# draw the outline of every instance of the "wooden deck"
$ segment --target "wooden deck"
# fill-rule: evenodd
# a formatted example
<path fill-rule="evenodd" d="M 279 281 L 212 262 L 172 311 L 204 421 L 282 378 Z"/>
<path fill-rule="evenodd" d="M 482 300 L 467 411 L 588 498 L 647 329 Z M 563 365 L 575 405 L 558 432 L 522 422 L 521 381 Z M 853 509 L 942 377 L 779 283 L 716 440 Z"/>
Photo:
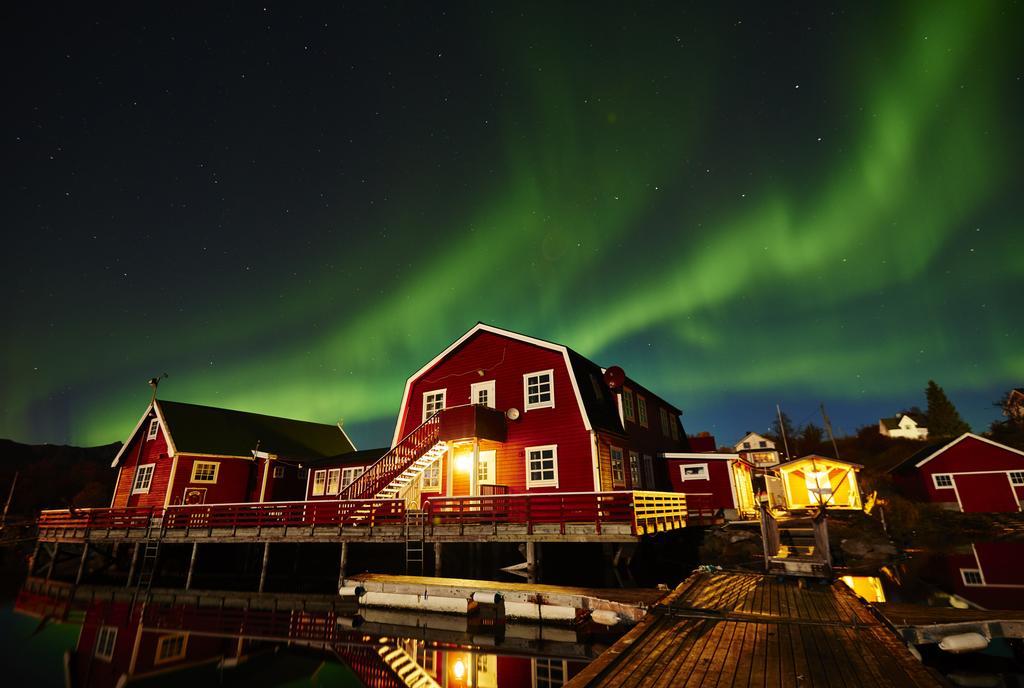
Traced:
<path fill-rule="evenodd" d="M 572 688 L 584 686 L 699 686 L 800 687 L 852 688 L 856 686 L 942 686 L 938 678 L 912 656 L 900 639 L 872 613 L 868 606 L 840 582 L 830 585 L 747 573 L 697 573 L 677 588 L 641 622 L 566 685 Z"/>

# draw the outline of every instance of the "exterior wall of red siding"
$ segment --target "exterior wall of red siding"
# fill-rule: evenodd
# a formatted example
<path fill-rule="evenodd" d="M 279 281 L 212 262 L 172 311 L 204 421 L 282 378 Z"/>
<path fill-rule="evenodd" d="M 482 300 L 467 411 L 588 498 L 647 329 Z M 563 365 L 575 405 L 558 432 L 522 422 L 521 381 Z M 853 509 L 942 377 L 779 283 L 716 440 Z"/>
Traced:
<path fill-rule="evenodd" d="M 163 506 L 170 478 L 173 460 L 168 456 L 168 448 L 162 432 L 150 441 L 146 439 L 150 418 L 142 424 L 122 458 L 120 471 L 112 503 L 112 507 L 157 506 Z M 154 472 L 148 492 L 132 495 L 131 491 L 137 466 L 155 463 Z"/>
<path fill-rule="evenodd" d="M 934 474 L 951 473 L 1024 471 L 1024 457 L 1010 450 L 968 436 L 909 474 L 897 476 L 897 483 L 906 488 L 909 495 L 932 502 L 948 504 L 953 507 L 957 506 L 956 492 L 951 488 L 936 488 L 933 479 Z M 1012 487 L 1007 476 L 1007 490 L 1014 490 L 1019 503 L 1024 501 L 1024 487 Z M 970 495 L 974 497 L 985 497 L 982 495 Z"/>
<path fill-rule="evenodd" d="M 673 492 L 697 495 L 710 495 L 708 506 L 717 509 L 729 509 L 738 508 L 733 499 L 732 484 L 729 473 L 729 461 L 720 459 L 686 459 L 668 458 L 666 462 Z M 681 473 L 682 465 L 708 464 L 708 480 L 683 480 Z"/>
<path fill-rule="evenodd" d="M 256 466 L 252 460 L 222 457 L 205 457 L 180 454 L 171 491 L 171 505 L 181 504 L 186 490 L 190 489 L 205 490 L 205 498 L 202 503 L 235 503 L 248 501 L 251 484 L 255 482 L 254 470 Z M 191 478 L 195 462 L 206 462 L 219 464 L 216 483 L 193 482 Z"/>
<path fill-rule="evenodd" d="M 591 435 L 586 429 L 573 389 L 573 382 L 561 353 L 488 332 L 479 332 L 413 381 L 402 417 L 400 437 L 412 431 L 422 422 L 424 392 L 446 389 L 446 406 L 469 404 L 471 383 L 495 380 L 495 407 L 503 411 L 514 407 L 522 412 L 518 421 L 509 421 L 507 441 L 496 445 L 496 483 L 508 486 L 512 492 L 589 491 L 594 489 Z M 557 445 L 558 467 L 558 485 L 528 489 L 526 483 L 526 448 L 545 445 Z M 553 371 L 555 407 L 524 411 L 524 374 L 548 370 Z M 469 483 L 460 476 L 455 478 L 453 494 L 465 494 Z M 442 466 L 442 481 L 446 477 L 447 467 Z"/>

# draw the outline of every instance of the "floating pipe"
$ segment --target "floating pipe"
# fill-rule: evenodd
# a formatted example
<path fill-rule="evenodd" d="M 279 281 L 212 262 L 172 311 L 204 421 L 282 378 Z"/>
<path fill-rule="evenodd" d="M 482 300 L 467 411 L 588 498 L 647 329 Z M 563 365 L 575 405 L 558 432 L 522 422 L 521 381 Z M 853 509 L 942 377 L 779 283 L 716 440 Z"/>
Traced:
<path fill-rule="evenodd" d="M 342 597 L 353 597 L 358 598 L 363 596 L 366 592 L 364 587 L 359 585 L 355 585 L 353 586 L 341 586 L 338 590 L 338 595 Z"/>
<path fill-rule="evenodd" d="M 479 604 L 497 605 L 504 601 L 504 597 L 500 592 L 480 591 L 472 593 L 472 600 Z"/>

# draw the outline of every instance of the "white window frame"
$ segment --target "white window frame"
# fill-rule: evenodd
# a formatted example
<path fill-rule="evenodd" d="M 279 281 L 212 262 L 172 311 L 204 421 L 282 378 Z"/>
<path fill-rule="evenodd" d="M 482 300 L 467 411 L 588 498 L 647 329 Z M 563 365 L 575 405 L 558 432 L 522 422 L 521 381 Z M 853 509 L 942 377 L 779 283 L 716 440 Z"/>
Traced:
<path fill-rule="evenodd" d="M 1024 486 L 1024 471 L 1009 471 L 1009 479 L 1012 486 Z"/>
<path fill-rule="evenodd" d="M 441 492 L 441 460 L 440 458 L 426 467 L 421 475 L 421 479 L 420 486 L 421 492 Z M 434 476 L 436 471 L 436 479 L 427 480 L 428 473 Z"/>
<path fill-rule="evenodd" d="M 183 659 L 187 653 L 187 646 L 189 637 L 189 633 L 174 633 L 161 636 L 158 640 L 154 662 L 155 665 L 167 663 Z M 176 640 L 181 638 L 181 645 L 180 652 L 173 655 L 163 656 L 165 645 Z"/>
<path fill-rule="evenodd" d="M 340 489 L 343 490 L 353 482 L 364 472 L 365 468 L 362 466 L 355 466 L 351 467 L 343 467 L 341 473 L 341 485 Z"/>
<path fill-rule="evenodd" d="M 477 485 L 494 485 L 496 480 L 496 461 L 497 455 L 496 450 L 486 450 L 479 453 L 477 477 Z M 481 477 L 480 471 L 485 468 L 487 469 L 487 473 L 486 477 Z M 487 457 L 485 460 L 485 453 Z"/>
<path fill-rule="evenodd" d="M 285 474 L 285 466 L 273 466 L 272 477 L 275 479 L 279 479 L 284 478 Z"/>
<path fill-rule="evenodd" d="M 985 585 L 984 575 L 981 569 L 977 568 L 961 568 L 959 570 L 963 584 L 969 587 L 979 587 Z M 976 574 L 980 582 L 970 582 L 967 578 L 967 574 Z"/>
<path fill-rule="evenodd" d="M 490 408 L 495 408 L 495 399 L 496 383 L 495 379 L 471 384 L 471 396 L 470 400 L 472 404 L 478 404 L 478 394 L 482 391 L 487 393 L 487 400 L 484 405 Z"/>
<path fill-rule="evenodd" d="M 446 408 L 446 388 L 424 392 L 422 404 L 422 418 L 421 422 L 425 422 L 430 417 L 439 411 Z M 440 406 L 435 409 L 433 399 L 440 395 Z M 428 408 L 434 408 L 429 413 Z M 432 402 L 428 406 L 428 401 Z"/>
<path fill-rule="evenodd" d="M 618 487 L 624 487 L 626 483 L 626 470 L 624 453 L 622 448 L 615 446 L 609 446 L 610 466 L 613 486 Z M 616 471 L 616 463 L 618 463 L 618 471 Z M 618 457 L 616 460 L 616 453 Z"/>
<path fill-rule="evenodd" d="M 955 483 L 953 474 L 949 473 L 936 473 L 932 474 L 933 484 L 936 489 L 955 489 Z M 946 485 L 939 484 L 939 477 L 949 478 L 950 484 Z"/>
<path fill-rule="evenodd" d="M 159 433 L 160 426 L 160 422 L 158 418 L 153 418 L 150 422 L 147 432 L 147 436 L 146 437 L 147 441 L 151 440 L 156 439 Z"/>
<path fill-rule="evenodd" d="M 194 461 L 192 468 L 192 472 L 190 478 L 190 482 L 205 484 L 216 484 L 219 476 L 219 462 L 205 461 Z M 213 466 L 213 475 L 211 479 L 200 479 L 197 475 L 201 466 L 206 467 Z"/>
<path fill-rule="evenodd" d="M 323 496 L 326 490 L 327 474 L 326 469 L 322 469 L 313 471 L 312 492 L 312 496 Z"/>
<path fill-rule="evenodd" d="M 559 481 L 557 444 L 534 446 L 525 448 L 526 476 L 526 485 L 528 489 L 536 487 L 558 487 Z M 531 460 L 531 452 L 542 452 L 550 449 L 552 453 L 551 459 L 553 463 L 553 478 L 536 480 L 532 479 Z M 540 461 L 546 460 L 541 457 Z"/>
<path fill-rule="evenodd" d="M 691 481 L 693 480 L 706 481 L 710 480 L 709 463 L 687 464 L 683 464 L 680 464 L 680 477 L 682 481 Z M 702 475 L 694 476 L 687 476 L 686 469 L 692 469 L 695 468 L 700 468 Z"/>
<path fill-rule="evenodd" d="M 554 369 L 543 370 L 527 373 L 523 375 L 524 411 L 555 407 L 554 378 Z M 548 375 L 549 396 L 551 398 L 547 401 L 529 402 L 529 378 L 534 377 L 543 376 Z"/>
<path fill-rule="evenodd" d="M 101 626 L 97 633 L 96 643 L 94 651 L 94 657 L 101 660 L 109 662 L 112 660 L 116 647 L 116 642 L 118 631 L 117 626 Z"/>
<path fill-rule="evenodd" d="M 341 468 L 333 468 L 327 470 L 327 478 L 325 490 L 325 494 L 330 495 L 336 495 L 340 493 L 341 475 Z"/>
<path fill-rule="evenodd" d="M 628 451 L 629 460 L 629 471 L 633 489 L 640 489 L 642 485 L 641 471 L 640 466 L 640 456 L 638 452 L 631 450 Z"/>
<path fill-rule="evenodd" d="M 624 418 L 629 421 L 635 422 L 636 416 L 634 406 L 634 394 L 632 389 L 627 387 L 623 387 L 623 393 L 622 397 Z"/>
<path fill-rule="evenodd" d="M 563 660 L 548 658 L 533 658 L 531 661 L 532 666 L 531 676 L 532 680 L 531 684 L 532 688 L 557 688 L 564 685 L 569 681 L 567 661 Z M 557 666 L 561 673 L 561 678 L 552 675 Z"/>
<path fill-rule="evenodd" d="M 639 394 L 636 395 L 637 403 L 637 409 L 638 421 L 642 428 L 649 428 L 649 423 L 648 408 L 646 398 Z"/>
<path fill-rule="evenodd" d="M 155 473 L 155 463 L 137 465 L 133 478 L 131 494 L 149 494 L 153 477 Z M 140 478 L 147 468 L 145 485 L 140 485 Z"/>

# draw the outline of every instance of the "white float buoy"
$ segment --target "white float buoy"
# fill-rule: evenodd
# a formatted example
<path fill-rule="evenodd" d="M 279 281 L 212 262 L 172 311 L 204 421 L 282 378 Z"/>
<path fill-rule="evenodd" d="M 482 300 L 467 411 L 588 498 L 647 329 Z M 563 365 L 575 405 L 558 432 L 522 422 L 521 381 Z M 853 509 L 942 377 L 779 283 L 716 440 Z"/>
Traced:
<path fill-rule="evenodd" d="M 597 623 L 606 626 L 613 626 L 619 623 L 619 616 L 614 611 L 608 610 L 594 610 L 591 614 L 591 619 Z"/>
<path fill-rule="evenodd" d="M 956 653 L 972 652 L 984 650 L 988 647 L 989 641 L 986 637 L 976 632 L 951 635 L 944 637 L 939 644 L 939 648 L 947 652 Z"/>

